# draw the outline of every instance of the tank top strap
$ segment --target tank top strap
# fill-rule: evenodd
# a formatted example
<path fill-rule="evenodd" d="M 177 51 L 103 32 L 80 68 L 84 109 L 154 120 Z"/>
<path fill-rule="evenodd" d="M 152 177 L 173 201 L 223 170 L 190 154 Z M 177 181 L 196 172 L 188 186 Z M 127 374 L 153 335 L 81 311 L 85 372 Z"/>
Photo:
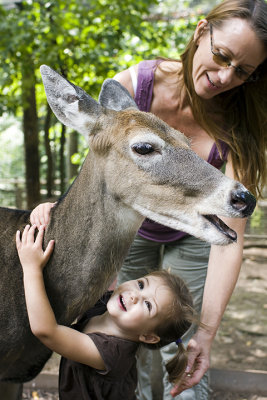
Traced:
<path fill-rule="evenodd" d="M 144 60 L 139 63 L 138 66 L 137 88 L 136 90 L 135 101 L 137 105 L 140 110 L 148 112 L 150 111 L 153 93 L 154 79 L 154 74 L 155 70 L 159 64 L 163 60 Z"/>

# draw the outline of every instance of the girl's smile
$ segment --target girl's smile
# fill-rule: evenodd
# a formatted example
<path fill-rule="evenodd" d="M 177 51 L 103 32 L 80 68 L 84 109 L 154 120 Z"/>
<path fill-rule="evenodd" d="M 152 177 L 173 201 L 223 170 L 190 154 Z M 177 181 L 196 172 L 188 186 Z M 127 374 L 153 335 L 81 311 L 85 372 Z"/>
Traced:
<path fill-rule="evenodd" d="M 123 311 L 127 311 L 124 299 L 122 295 L 121 294 L 118 298 L 119 305 L 120 307 Z"/>

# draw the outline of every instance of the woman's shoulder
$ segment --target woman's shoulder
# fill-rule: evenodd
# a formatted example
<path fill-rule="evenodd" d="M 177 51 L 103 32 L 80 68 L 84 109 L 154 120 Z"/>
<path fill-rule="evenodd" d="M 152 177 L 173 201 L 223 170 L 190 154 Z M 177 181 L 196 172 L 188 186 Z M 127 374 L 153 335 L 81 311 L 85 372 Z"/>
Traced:
<path fill-rule="evenodd" d="M 181 62 L 178 60 L 166 59 L 162 59 L 162 60 L 159 65 L 159 70 L 166 74 L 174 73 L 178 73 L 181 69 Z"/>
<path fill-rule="evenodd" d="M 161 59 L 157 60 L 145 60 L 137 64 L 132 66 L 132 67 L 137 77 L 139 72 L 139 67 L 146 68 L 152 68 L 154 71 L 155 80 L 157 83 L 164 82 L 171 83 L 174 79 L 177 84 L 177 79 L 179 72 L 181 69 L 181 63 L 176 60 Z M 117 80 L 128 90 L 130 94 L 134 97 L 134 89 L 131 76 L 130 70 L 129 68 L 116 74 L 113 79 Z"/>
<path fill-rule="evenodd" d="M 131 75 L 129 69 L 126 69 L 116 74 L 113 78 L 115 80 L 116 80 L 128 90 L 132 97 L 134 97 L 134 90 L 132 82 Z"/>
<path fill-rule="evenodd" d="M 163 83 L 168 85 L 170 84 L 174 84 L 176 85 L 178 83 L 181 70 L 182 66 L 181 62 L 180 62 L 176 60 L 165 60 L 163 59 L 158 66 L 155 72 L 155 80 L 157 84 Z"/>

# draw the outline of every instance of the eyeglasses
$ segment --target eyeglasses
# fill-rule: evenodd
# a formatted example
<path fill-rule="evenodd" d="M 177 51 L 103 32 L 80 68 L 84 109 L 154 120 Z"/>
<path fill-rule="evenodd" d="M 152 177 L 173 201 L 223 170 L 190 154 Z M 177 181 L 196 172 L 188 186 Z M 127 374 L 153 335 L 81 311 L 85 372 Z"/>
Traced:
<path fill-rule="evenodd" d="M 234 66 L 231 62 L 228 57 L 225 56 L 219 52 L 215 52 L 214 50 L 213 43 L 213 31 L 211 23 L 210 25 L 210 31 L 211 47 L 211 51 L 213 55 L 213 59 L 215 63 L 223 67 L 224 68 L 230 68 L 230 67 L 234 68 L 236 76 L 241 80 L 245 82 L 254 82 L 258 80 L 258 73 L 254 71 L 252 74 L 250 74 L 238 66 Z"/>

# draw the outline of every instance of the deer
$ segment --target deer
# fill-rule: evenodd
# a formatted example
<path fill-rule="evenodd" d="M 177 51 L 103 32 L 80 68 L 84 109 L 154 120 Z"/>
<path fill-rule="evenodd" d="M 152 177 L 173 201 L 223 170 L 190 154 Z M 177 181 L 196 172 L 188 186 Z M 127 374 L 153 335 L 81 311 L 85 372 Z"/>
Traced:
<path fill-rule="evenodd" d="M 149 218 L 157 222 L 175 229 L 184 231 L 210 243 L 220 245 L 230 245 L 238 239 L 236 233 L 223 222 L 219 216 L 242 218 L 250 216 L 255 208 L 255 198 L 242 184 L 229 178 L 196 155 L 190 148 L 190 142 L 182 133 L 172 128 L 153 114 L 139 111 L 133 99 L 126 89 L 113 79 L 105 79 L 97 102 L 82 89 L 64 78 L 48 66 L 44 65 L 40 68 L 48 103 L 59 121 L 84 135 L 88 140 L 89 152 L 78 175 L 67 191 L 52 209 L 50 221 L 45 231 L 44 246 L 46 247 L 50 239 L 56 240 L 53 254 L 44 270 L 46 289 L 57 320 L 61 324 L 70 325 L 76 317 L 95 304 L 117 275 L 135 235 L 145 218 Z M 15 233 L 29 223 L 30 211 L 5 208 L 0 208 L 0 266 L 1 270 L 0 291 L 0 378 L 1 382 L 21 383 L 31 380 L 39 373 L 51 355 L 51 351 L 35 338 L 31 332 L 28 320 L 24 296 L 22 271 L 15 245 Z"/>

